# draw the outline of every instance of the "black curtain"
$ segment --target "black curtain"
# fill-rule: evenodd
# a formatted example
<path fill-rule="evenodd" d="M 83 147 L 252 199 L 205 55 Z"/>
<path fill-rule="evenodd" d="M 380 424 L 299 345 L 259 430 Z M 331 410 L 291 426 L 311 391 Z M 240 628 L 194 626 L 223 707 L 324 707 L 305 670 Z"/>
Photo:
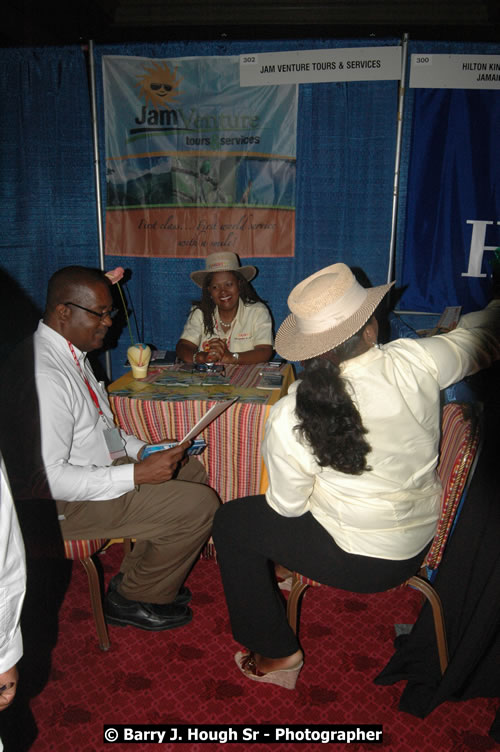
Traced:
<path fill-rule="evenodd" d="M 401 680 L 408 682 L 401 695 L 399 709 L 423 719 L 442 702 L 466 700 L 477 697 L 500 697 L 500 494 L 497 473 L 499 455 L 497 434 L 500 423 L 500 363 L 487 371 L 484 419 L 484 444 L 471 485 L 454 533 L 449 542 L 434 584 L 442 600 L 446 622 L 450 661 L 444 676 L 440 674 L 431 609 L 426 603 L 411 633 L 396 639 L 396 651 L 388 664 L 374 682 L 381 684 L 391 684 Z M 489 733 L 500 743 L 500 709 Z"/>

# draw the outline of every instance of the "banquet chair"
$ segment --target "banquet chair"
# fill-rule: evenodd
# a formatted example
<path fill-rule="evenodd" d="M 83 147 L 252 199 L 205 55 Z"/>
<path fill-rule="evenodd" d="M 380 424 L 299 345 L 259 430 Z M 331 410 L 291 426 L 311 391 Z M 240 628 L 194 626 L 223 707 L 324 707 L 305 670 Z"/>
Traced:
<path fill-rule="evenodd" d="M 431 605 L 441 672 L 443 675 L 449 662 L 444 615 L 441 600 L 432 583 L 435 577 L 447 543 L 452 532 L 472 478 L 479 455 L 481 434 L 480 404 L 470 404 L 448 403 L 443 408 L 441 426 L 441 435 L 438 472 L 443 488 L 442 495 L 441 514 L 433 541 L 418 572 L 399 587 L 410 586 L 419 590 Z M 287 618 L 295 634 L 298 629 L 299 609 L 302 597 L 308 587 L 322 584 L 295 572 L 287 602 Z"/>
<path fill-rule="evenodd" d="M 100 649 L 104 651 L 108 650 L 110 646 L 108 632 L 103 610 L 101 585 L 99 575 L 94 561 L 92 557 L 104 548 L 107 542 L 107 539 L 87 539 L 83 540 L 64 540 L 64 553 L 66 558 L 74 561 L 79 560 L 85 569 L 88 578 L 90 597 L 94 620 L 97 632 Z"/>
<path fill-rule="evenodd" d="M 110 646 L 108 631 L 103 610 L 103 600 L 100 577 L 93 557 L 115 543 L 122 543 L 124 548 L 124 554 L 129 553 L 131 546 L 131 539 L 95 539 L 73 540 L 64 540 L 64 554 L 67 559 L 80 561 L 86 572 L 88 580 L 92 610 L 100 649 L 104 651 L 108 650 Z"/>

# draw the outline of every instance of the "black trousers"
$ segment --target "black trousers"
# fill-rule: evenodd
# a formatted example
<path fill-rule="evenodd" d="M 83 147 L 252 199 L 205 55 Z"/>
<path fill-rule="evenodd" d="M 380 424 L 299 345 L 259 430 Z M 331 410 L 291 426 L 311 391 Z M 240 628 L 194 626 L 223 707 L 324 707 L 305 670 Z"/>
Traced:
<path fill-rule="evenodd" d="M 235 639 L 250 650 L 271 658 L 285 657 L 297 651 L 300 646 L 287 621 L 285 605 L 274 574 L 274 561 L 323 584 L 355 592 L 380 592 L 399 585 L 416 572 L 425 555 L 428 545 L 415 557 L 402 561 L 387 560 L 350 554 L 341 549 L 332 537 L 309 512 L 299 517 L 285 517 L 277 513 L 267 504 L 265 496 L 259 495 L 230 501 L 219 508 L 214 519 L 213 536 L 233 632 Z"/>

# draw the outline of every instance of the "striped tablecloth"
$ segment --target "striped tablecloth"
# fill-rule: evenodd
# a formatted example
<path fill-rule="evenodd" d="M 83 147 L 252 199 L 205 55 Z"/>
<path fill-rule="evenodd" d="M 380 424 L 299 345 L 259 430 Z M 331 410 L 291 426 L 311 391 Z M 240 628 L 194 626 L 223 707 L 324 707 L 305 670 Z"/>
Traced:
<path fill-rule="evenodd" d="M 283 385 L 281 390 L 269 390 L 267 404 L 236 402 L 201 433 L 208 446 L 199 458 L 207 470 L 210 484 L 218 493 L 223 501 L 260 492 L 263 469 L 260 448 L 264 427 L 270 408 L 287 390 L 294 377 L 291 365 L 286 365 L 283 372 Z M 165 399 L 147 399 L 147 390 L 142 393 L 135 392 L 133 399 L 122 393 L 133 381 L 128 373 L 109 387 L 110 403 L 118 423 L 127 433 L 133 434 L 150 443 L 156 443 L 167 438 L 181 439 L 188 431 L 215 402 L 209 399 L 198 400 L 169 401 L 167 389 Z M 231 373 L 231 396 L 235 396 L 240 388 L 244 390 L 262 367 L 239 366 L 234 368 L 239 381 L 235 383 Z M 122 394 L 112 394 L 117 390 Z"/>

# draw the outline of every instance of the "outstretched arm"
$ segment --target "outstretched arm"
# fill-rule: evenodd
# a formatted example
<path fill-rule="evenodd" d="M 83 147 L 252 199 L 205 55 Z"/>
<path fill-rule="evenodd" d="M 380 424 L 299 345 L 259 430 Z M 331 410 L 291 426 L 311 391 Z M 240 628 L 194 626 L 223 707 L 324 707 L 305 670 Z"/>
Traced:
<path fill-rule="evenodd" d="M 269 361 L 272 357 L 273 353 L 273 349 L 271 345 L 256 345 L 253 349 L 241 352 L 238 353 L 237 360 L 231 351 L 225 346 L 220 362 L 229 364 L 230 363 L 245 364 L 243 365 L 262 363 Z"/>

